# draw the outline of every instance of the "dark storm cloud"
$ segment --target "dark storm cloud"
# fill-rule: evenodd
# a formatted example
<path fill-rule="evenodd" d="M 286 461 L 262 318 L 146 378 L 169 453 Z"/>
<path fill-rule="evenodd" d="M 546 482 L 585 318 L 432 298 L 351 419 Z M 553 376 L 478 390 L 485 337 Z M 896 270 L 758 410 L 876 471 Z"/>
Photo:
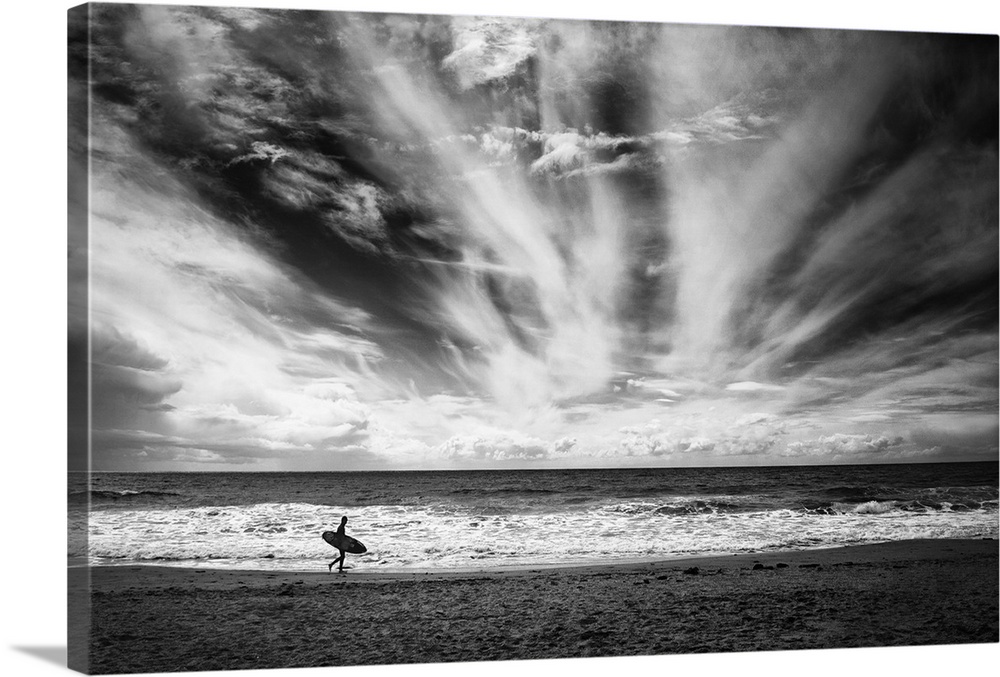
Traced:
<path fill-rule="evenodd" d="M 93 388 L 102 395 L 101 399 L 107 398 L 107 402 L 101 402 L 95 398 L 95 410 L 103 409 L 102 404 L 118 408 L 130 405 L 158 405 L 166 398 L 178 392 L 182 386 L 181 382 L 146 370 L 141 370 L 118 366 L 96 365 L 92 367 Z"/>
<path fill-rule="evenodd" d="M 150 372 L 161 370 L 169 364 L 168 360 L 153 353 L 135 338 L 125 335 L 114 327 L 93 326 L 91 332 L 91 359 L 93 363 L 108 366 L 117 366 Z"/>
<path fill-rule="evenodd" d="M 90 371 L 89 375 L 91 390 L 92 424 L 97 428 L 112 427 L 134 420 L 139 410 L 151 412 L 169 411 L 171 407 L 166 400 L 181 390 L 182 382 L 168 373 L 169 361 L 151 351 L 134 338 L 113 327 L 93 325 L 90 332 Z M 146 416 L 148 424 L 152 417 Z"/>

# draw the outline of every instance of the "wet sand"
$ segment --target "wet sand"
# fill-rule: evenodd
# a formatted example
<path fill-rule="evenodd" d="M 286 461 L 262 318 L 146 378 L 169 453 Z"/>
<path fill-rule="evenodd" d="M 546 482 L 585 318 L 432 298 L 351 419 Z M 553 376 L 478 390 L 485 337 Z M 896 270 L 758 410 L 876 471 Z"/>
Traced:
<path fill-rule="evenodd" d="M 823 550 L 705 557 L 641 563 L 511 569 L 499 571 L 375 572 L 359 567 L 345 572 L 263 572 L 142 566 L 92 568 L 90 670 L 95 673 L 150 672 L 545 658 L 998 642 L 998 543 L 994 540 L 919 540 Z"/>

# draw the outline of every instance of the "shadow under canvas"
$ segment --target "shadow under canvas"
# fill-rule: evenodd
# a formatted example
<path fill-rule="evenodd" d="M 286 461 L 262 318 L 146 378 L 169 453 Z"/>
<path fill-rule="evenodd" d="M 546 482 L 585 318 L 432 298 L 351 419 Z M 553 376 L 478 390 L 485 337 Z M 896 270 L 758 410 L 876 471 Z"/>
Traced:
<path fill-rule="evenodd" d="M 13 646 L 12 648 L 23 653 L 33 656 L 43 661 L 63 667 L 67 665 L 67 646 Z"/>

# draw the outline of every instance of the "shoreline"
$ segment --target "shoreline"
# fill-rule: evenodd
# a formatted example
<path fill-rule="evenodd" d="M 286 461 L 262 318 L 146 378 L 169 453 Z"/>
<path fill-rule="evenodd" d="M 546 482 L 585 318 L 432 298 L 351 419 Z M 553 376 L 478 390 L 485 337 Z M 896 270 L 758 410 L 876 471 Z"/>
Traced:
<path fill-rule="evenodd" d="M 994 538 L 973 539 L 948 538 L 944 539 L 915 539 L 846 545 L 826 546 L 808 549 L 763 551 L 742 553 L 719 553 L 648 558 L 632 558 L 612 561 L 560 562 L 509 565 L 505 566 L 421 568 L 404 569 L 400 568 L 377 569 L 351 564 L 343 575 L 356 581 L 379 580 L 444 579 L 472 576 L 484 577 L 542 573 L 550 571 L 573 573 L 595 573 L 608 568 L 623 572 L 656 569 L 681 564 L 705 568 L 744 564 L 747 559 L 760 563 L 797 560 L 819 564 L 847 553 L 856 553 L 858 561 L 876 558 L 882 560 L 909 559 L 941 556 L 940 544 L 998 543 Z M 305 577 L 338 575 L 318 567 L 314 570 L 296 569 L 259 569 L 149 563 L 108 564 L 94 565 L 82 563 L 70 565 L 70 568 L 100 571 L 127 570 L 130 575 L 147 573 L 169 578 L 172 574 L 194 573 L 221 576 L 228 575 L 274 577 Z M 119 578 L 115 575 L 102 574 L 101 577 Z"/>
<path fill-rule="evenodd" d="M 472 661 L 978 643 L 998 642 L 998 541 L 943 539 L 904 541 L 811 550 L 689 557 L 651 562 L 526 567 L 501 570 L 330 573 L 217 570 L 145 565 L 94 567 L 84 571 L 90 574 L 90 672 L 111 673 L 425 663 Z"/>

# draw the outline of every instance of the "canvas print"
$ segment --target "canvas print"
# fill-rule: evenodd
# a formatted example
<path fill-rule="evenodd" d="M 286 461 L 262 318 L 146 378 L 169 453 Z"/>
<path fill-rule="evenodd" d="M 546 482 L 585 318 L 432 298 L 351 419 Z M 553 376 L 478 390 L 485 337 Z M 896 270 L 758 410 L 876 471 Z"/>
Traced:
<path fill-rule="evenodd" d="M 69 11 L 69 662 L 75 670 L 98 674 L 984 643 L 998 642 L 998 38 L 987 35 L 95 3 Z"/>

